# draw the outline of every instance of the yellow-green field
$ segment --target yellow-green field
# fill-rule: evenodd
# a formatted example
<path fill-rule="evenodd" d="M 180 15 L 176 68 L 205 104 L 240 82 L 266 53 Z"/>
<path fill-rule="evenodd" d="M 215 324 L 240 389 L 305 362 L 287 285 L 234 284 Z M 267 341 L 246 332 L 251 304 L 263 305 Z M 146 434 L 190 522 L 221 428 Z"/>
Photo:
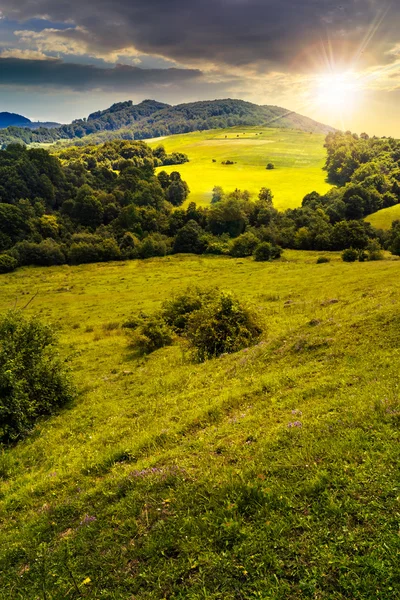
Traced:
<path fill-rule="evenodd" d="M 373 227 L 386 230 L 390 229 L 393 221 L 400 219 L 400 204 L 378 211 L 368 216 L 365 220 L 370 223 Z"/>
<path fill-rule="evenodd" d="M 40 423 L 26 440 L 0 452 L 0 600 L 300 600 L 397 599 L 399 578 L 399 366 L 400 264 L 399 259 L 348 264 L 333 252 L 330 263 L 316 264 L 316 252 L 286 251 L 281 261 L 260 264 L 251 259 L 179 255 L 158 259 L 69 267 L 25 268 L 1 277 L 0 310 L 24 305 L 35 291 L 37 295 L 25 312 L 59 325 L 62 355 L 71 355 L 73 376 L 80 393 L 74 404 Z M 250 301 L 267 322 L 261 342 L 250 348 L 196 365 L 180 343 L 139 358 L 129 349 L 127 331 L 120 326 L 132 313 L 157 311 L 162 301 L 191 284 L 206 285 L 212 282 L 235 292 L 242 300 Z"/>
<path fill-rule="evenodd" d="M 314 190 L 324 194 L 329 188 L 323 166 L 325 161 L 324 136 L 296 131 L 257 127 L 259 128 L 234 128 L 171 136 L 152 140 L 148 143 L 153 147 L 163 144 L 167 152 L 182 152 L 188 155 L 190 162 L 183 165 L 161 168 L 169 172 L 177 169 L 189 185 L 191 192 L 188 200 L 204 206 L 210 202 L 213 187 L 218 185 L 228 192 L 236 188 L 249 190 L 253 195 L 257 195 L 261 187 L 269 187 L 274 195 L 274 206 L 280 210 L 298 207 L 306 194 Z M 221 161 L 233 160 L 235 165 L 222 165 Z M 266 166 L 271 161 L 275 166 L 274 170 L 266 170 Z"/>

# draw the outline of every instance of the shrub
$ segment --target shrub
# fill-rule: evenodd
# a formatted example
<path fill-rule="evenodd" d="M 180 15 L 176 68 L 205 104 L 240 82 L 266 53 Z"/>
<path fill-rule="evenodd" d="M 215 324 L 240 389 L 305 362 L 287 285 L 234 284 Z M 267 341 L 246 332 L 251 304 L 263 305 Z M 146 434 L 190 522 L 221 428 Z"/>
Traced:
<path fill-rule="evenodd" d="M 321 256 L 317 258 L 316 264 L 330 263 L 330 258 L 323 256 Z"/>
<path fill-rule="evenodd" d="M 8 273 L 9 272 L 13 271 L 17 268 L 18 264 L 18 261 L 13 257 L 6 254 L 0 254 L 0 274 Z"/>
<path fill-rule="evenodd" d="M 65 264 L 66 261 L 65 256 L 60 246 L 53 240 L 49 238 L 39 243 L 23 241 L 15 245 L 13 251 L 15 250 L 19 258 L 19 263 L 22 265 L 27 265 L 48 266 Z"/>
<path fill-rule="evenodd" d="M 55 346 L 54 330 L 49 326 L 45 325 L 35 318 L 25 318 L 22 313 L 12 311 L 1 317 L 0 322 L 0 442 L 7 442 L 15 440 L 27 433 L 40 416 L 52 414 L 56 409 L 71 401 L 74 396 L 73 388 L 65 370 L 64 363 L 59 359 Z"/>
<path fill-rule="evenodd" d="M 131 346 L 137 349 L 144 354 L 148 354 L 158 349 L 172 344 L 173 340 L 173 331 L 159 313 L 153 316 L 143 320 L 138 326 L 132 334 L 131 339 Z"/>
<path fill-rule="evenodd" d="M 367 247 L 367 252 L 368 260 L 372 261 L 381 260 L 384 258 L 383 251 L 381 246 L 378 240 L 370 240 L 370 241 Z"/>
<path fill-rule="evenodd" d="M 210 236 L 203 239 L 206 244 L 205 254 L 220 255 L 228 255 L 229 251 L 228 243 L 222 239 L 214 236 Z"/>
<path fill-rule="evenodd" d="M 261 262 L 279 258 L 282 254 L 282 249 L 280 246 L 276 246 L 268 242 L 262 242 L 256 247 L 254 255 L 255 260 Z"/>
<path fill-rule="evenodd" d="M 165 321 L 176 333 L 181 334 L 185 331 L 190 315 L 194 312 L 201 309 L 205 303 L 210 302 L 215 295 L 215 289 L 201 289 L 194 287 L 188 287 L 185 292 L 171 299 L 164 302 L 161 313 Z"/>
<path fill-rule="evenodd" d="M 348 248 L 342 252 L 342 260 L 345 262 L 355 262 L 358 258 L 358 251 L 352 248 Z"/>
<path fill-rule="evenodd" d="M 259 239 L 251 232 L 247 232 L 240 235 L 232 241 L 229 252 L 231 256 L 239 258 L 251 256 L 259 243 Z"/>
<path fill-rule="evenodd" d="M 120 245 L 120 249 L 123 257 L 128 259 L 137 258 L 138 254 L 138 251 L 140 247 L 140 241 L 135 235 L 128 231 L 123 235 Z"/>
<path fill-rule="evenodd" d="M 267 170 L 273 170 L 275 167 L 276 166 L 272 163 L 268 163 L 266 167 Z"/>
<path fill-rule="evenodd" d="M 143 240 L 139 248 L 139 254 L 140 258 L 144 258 L 159 257 L 165 256 L 167 252 L 167 246 L 165 242 L 161 239 L 157 238 L 156 236 L 150 235 Z"/>
<path fill-rule="evenodd" d="M 94 243 L 84 242 L 73 243 L 69 250 L 69 261 L 73 264 L 78 264 L 98 262 L 107 262 L 121 259 L 121 252 L 114 238 L 107 238 Z"/>
<path fill-rule="evenodd" d="M 241 303 L 229 293 L 223 292 L 216 292 L 212 300 L 204 303 L 203 307 L 195 311 L 189 316 L 185 333 L 191 346 L 194 350 L 196 358 L 200 361 L 219 356 L 224 353 L 232 353 L 248 346 L 257 340 L 263 331 L 258 316 L 252 311 Z"/>

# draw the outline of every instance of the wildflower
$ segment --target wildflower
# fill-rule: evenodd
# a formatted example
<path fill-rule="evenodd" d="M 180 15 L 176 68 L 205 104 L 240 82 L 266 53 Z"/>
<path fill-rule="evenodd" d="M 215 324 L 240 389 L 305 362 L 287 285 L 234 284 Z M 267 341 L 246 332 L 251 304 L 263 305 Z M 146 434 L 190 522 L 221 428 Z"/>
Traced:
<path fill-rule="evenodd" d="M 97 520 L 95 516 L 91 516 L 87 514 L 86 514 L 83 519 L 80 523 L 80 525 L 88 525 L 88 524 Z"/>

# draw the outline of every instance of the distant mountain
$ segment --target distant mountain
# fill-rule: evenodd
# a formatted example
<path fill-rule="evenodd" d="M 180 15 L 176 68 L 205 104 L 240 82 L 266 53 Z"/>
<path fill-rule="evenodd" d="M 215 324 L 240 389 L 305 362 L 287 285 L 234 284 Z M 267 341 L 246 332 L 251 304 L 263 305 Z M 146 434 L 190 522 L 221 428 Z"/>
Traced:
<path fill-rule="evenodd" d="M 335 131 L 332 127 L 317 122 L 309 118 L 276 106 L 261 106 L 240 100 L 227 99 L 223 100 L 202 101 L 172 106 L 152 100 L 146 100 L 135 106 L 131 101 L 114 104 L 108 109 L 90 114 L 87 119 L 74 120 L 71 124 L 54 128 L 39 126 L 33 130 L 30 122 L 22 128 L 11 127 L 0 132 L 0 142 L 3 146 L 12 141 L 21 141 L 26 143 L 41 142 L 54 142 L 64 139 L 85 141 L 86 136 L 90 136 L 90 142 L 99 142 L 114 138 L 133 139 L 144 139 L 182 133 L 237 126 L 256 126 L 286 128 L 324 134 Z"/>
<path fill-rule="evenodd" d="M 50 129 L 57 128 L 61 127 L 60 123 L 54 122 L 44 122 L 34 121 L 36 122 L 31 122 L 27 125 L 24 126 L 30 129 L 34 129 L 45 128 Z"/>
<path fill-rule="evenodd" d="M 6 112 L 0 112 L 0 130 L 11 126 L 24 127 L 28 126 L 32 122 L 27 118 L 18 114 Z"/>

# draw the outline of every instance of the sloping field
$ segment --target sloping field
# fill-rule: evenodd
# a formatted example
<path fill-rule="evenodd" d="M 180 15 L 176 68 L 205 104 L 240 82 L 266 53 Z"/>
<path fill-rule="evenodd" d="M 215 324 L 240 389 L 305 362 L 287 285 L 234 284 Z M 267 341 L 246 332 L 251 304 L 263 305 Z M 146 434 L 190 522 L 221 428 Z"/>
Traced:
<path fill-rule="evenodd" d="M 296 600 L 301 598 L 390 600 L 398 598 L 400 575 L 399 390 L 400 260 L 346 264 L 333 254 L 330 263 L 317 265 L 315 253 L 288 251 L 280 261 L 268 264 L 222 257 L 177 256 L 160 259 L 70 267 L 26 268 L 1 278 L 1 309 L 26 304 L 34 291 L 39 293 L 26 310 L 59 325 L 63 354 L 72 356 L 73 375 L 81 393 L 73 406 L 40 423 L 30 437 L 0 454 L 0 544 L 1 600 L 45 600 L 85 599 L 129 600 L 246 599 Z M 191 284 L 218 283 L 254 305 L 265 317 L 268 327 L 259 345 L 200 365 L 192 362 L 187 350 L 178 345 L 162 349 L 145 358 L 134 358 L 121 325 L 132 313 L 155 311 L 164 299 Z"/>
<path fill-rule="evenodd" d="M 400 219 L 400 204 L 378 211 L 368 216 L 365 220 L 370 223 L 373 227 L 386 230 L 390 229 L 393 221 Z"/>
<path fill-rule="evenodd" d="M 324 136 L 296 131 L 265 128 L 233 128 L 224 130 L 216 130 L 199 133 L 192 133 L 151 140 L 150 145 L 154 148 L 162 142 L 168 153 L 177 151 L 187 154 L 190 160 L 188 164 L 161 168 L 169 172 L 177 169 L 189 185 L 191 192 L 188 200 L 204 206 L 210 202 L 212 189 L 216 185 L 222 186 L 225 191 L 232 191 L 236 188 L 249 190 L 253 195 L 257 195 L 261 187 L 269 187 L 273 190 L 275 207 L 280 210 L 300 206 L 304 196 L 314 190 L 323 194 L 331 187 L 325 182 L 326 174 L 323 167 L 325 161 Z M 271 161 L 275 166 L 275 170 L 266 170 L 266 166 Z M 230 160 L 236 163 L 232 165 L 221 165 L 222 161 Z"/>

